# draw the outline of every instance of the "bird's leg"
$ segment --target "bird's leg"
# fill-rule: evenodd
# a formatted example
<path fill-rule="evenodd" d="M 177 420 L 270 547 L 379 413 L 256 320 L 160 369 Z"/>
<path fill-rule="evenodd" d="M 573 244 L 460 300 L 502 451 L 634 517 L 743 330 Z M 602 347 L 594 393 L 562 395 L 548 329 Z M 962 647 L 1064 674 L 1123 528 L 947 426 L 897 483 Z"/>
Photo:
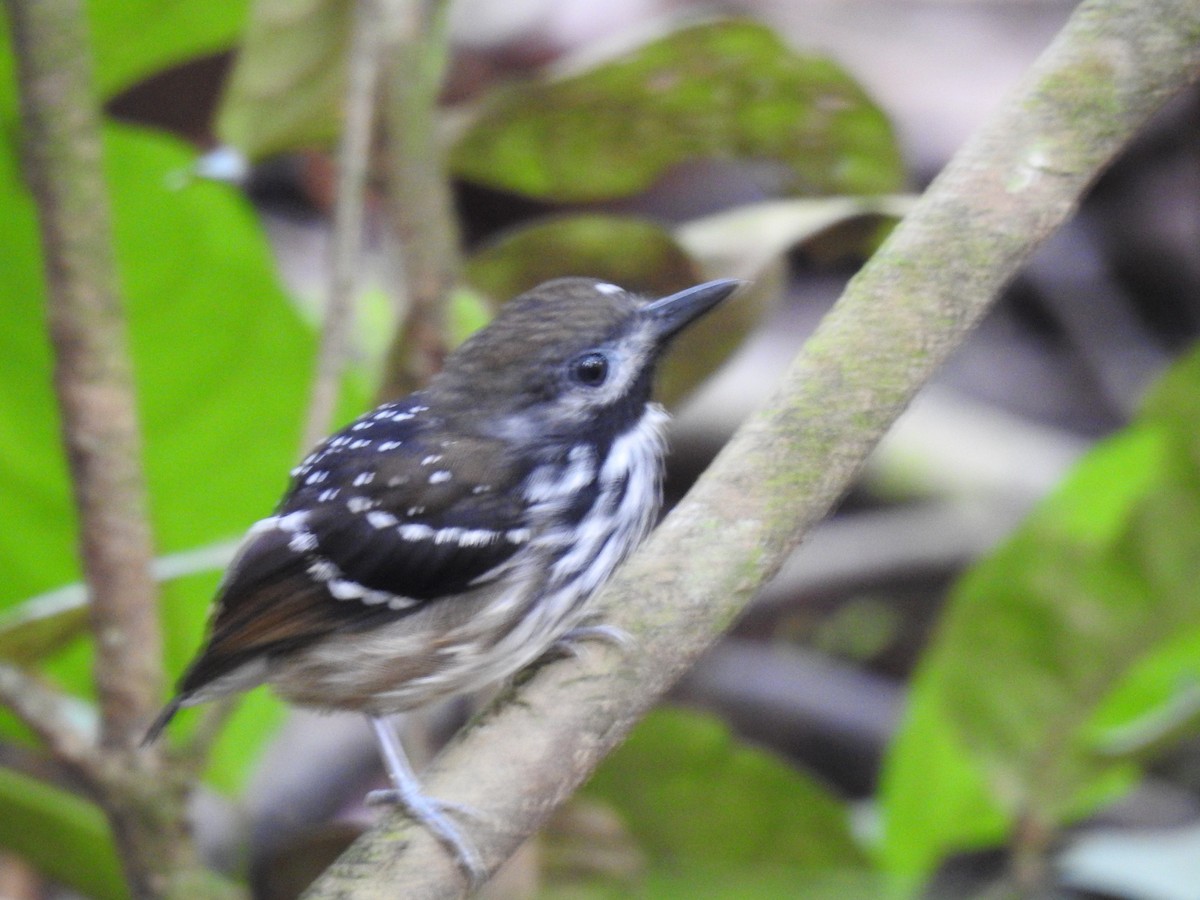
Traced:
<path fill-rule="evenodd" d="M 486 879 L 488 873 L 478 852 L 448 816 L 448 812 L 472 813 L 462 807 L 425 796 L 394 729 L 385 718 L 368 716 L 379 746 L 381 756 L 394 788 L 369 792 L 366 799 L 368 804 L 394 804 L 431 833 L 450 851 L 470 881 L 473 889 L 479 887 Z"/>

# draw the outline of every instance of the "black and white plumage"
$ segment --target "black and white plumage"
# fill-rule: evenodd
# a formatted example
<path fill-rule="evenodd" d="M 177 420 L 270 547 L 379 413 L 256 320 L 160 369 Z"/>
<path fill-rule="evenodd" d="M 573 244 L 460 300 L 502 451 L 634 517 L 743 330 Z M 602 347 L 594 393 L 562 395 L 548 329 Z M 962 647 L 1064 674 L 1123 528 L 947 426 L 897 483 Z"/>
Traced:
<path fill-rule="evenodd" d="M 473 880 L 483 873 L 477 855 L 435 803 L 422 796 L 383 717 L 505 678 L 538 659 L 587 618 L 587 601 L 649 532 L 659 508 L 665 412 L 649 399 L 654 363 L 671 336 L 733 292 L 738 281 L 711 282 L 650 303 L 609 283 L 574 277 L 549 282 L 507 303 L 491 324 L 454 352 L 426 389 L 367 413 L 319 446 L 292 472 L 293 482 L 277 511 L 251 528 L 220 589 L 207 643 L 179 684 L 178 695 L 151 729 L 153 739 L 179 707 L 269 682 L 285 700 L 316 708 L 359 710 L 371 716 L 397 790 L 395 798 L 450 847 Z"/>

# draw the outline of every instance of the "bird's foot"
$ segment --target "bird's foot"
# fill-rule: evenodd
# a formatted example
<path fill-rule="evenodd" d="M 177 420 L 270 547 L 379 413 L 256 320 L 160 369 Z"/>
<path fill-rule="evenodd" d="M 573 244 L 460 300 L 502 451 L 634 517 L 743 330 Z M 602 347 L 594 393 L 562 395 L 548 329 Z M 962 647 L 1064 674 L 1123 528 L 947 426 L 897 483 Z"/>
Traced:
<path fill-rule="evenodd" d="M 627 632 L 614 626 L 603 624 L 593 624 L 574 627 L 559 637 L 551 647 L 550 653 L 557 656 L 580 657 L 583 643 L 590 641 L 606 643 L 623 650 L 634 646 L 634 640 Z"/>
<path fill-rule="evenodd" d="M 470 881 L 472 890 L 479 888 L 487 879 L 488 873 L 482 859 L 474 845 L 463 835 L 457 825 L 450 818 L 450 814 L 480 821 L 483 817 L 477 810 L 465 805 L 439 800 L 398 787 L 370 791 L 364 801 L 372 806 L 398 806 L 404 813 L 431 833 L 453 856 Z"/>

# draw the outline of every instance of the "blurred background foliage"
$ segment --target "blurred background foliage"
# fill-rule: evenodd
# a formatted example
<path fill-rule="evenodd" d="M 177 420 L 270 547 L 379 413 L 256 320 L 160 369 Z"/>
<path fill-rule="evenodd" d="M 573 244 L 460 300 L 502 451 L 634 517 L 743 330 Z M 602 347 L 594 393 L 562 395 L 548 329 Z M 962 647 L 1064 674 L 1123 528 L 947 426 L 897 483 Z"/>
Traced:
<path fill-rule="evenodd" d="M 1196 728 L 1200 704 L 1200 357 L 1188 350 L 1200 321 L 1200 215 L 1195 96 L 1163 112 L 879 450 L 862 483 L 676 694 L 681 704 L 655 712 L 493 887 L 491 896 L 819 897 L 1062 895 L 1186 900 L 1200 883 L 1200 771 Z M 662 377 L 664 397 L 681 409 L 670 487 L 677 494 L 700 470 L 909 200 L 1065 17 L 1072 4 L 894 2 L 725 4 L 738 18 L 697 19 L 714 8 L 680 2 L 507 4 L 477 0 L 453 8 L 443 137 L 466 245 L 465 282 L 452 299 L 451 342 L 474 330 L 504 298 L 557 274 L 591 274 L 657 295 L 712 276 L 753 278 L 753 290 L 682 340 Z M 351 4 L 332 0 L 182 0 L 173 4 L 95 0 L 88 4 L 100 93 L 109 111 L 105 161 L 137 378 L 160 573 L 167 671 L 178 675 L 198 643 L 212 593 L 237 535 L 272 508 L 296 454 L 313 367 L 332 191 L 330 147 L 340 127 Z M 79 721 L 91 721 L 89 651 L 70 500 L 54 410 L 34 209 L 20 172 L 11 48 L 0 42 L 0 520 L 0 658 L 37 672 L 76 698 Z M 222 732 L 195 808 L 197 837 L 212 864 L 250 880 L 263 898 L 293 896 L 367 821 L 358 799 L 373 775 L 369 737 L 356 721 L 292 715 L 262 690 L 248 696 Z M 62 885 L 89 897 L 127 896 L 102 816 L 53 767 L 29 735 L 6 715 L 0 728 L 0 894 L 38 898 Z M 398 317 L 387 238 L 373 221 L 339 422 L 368 406 Z M 221 142 L 255 164 L 239 187 L 195 177 L 197 156 Z M 420 721 L 429 740 L 460 719 L 457 707 Z"/>

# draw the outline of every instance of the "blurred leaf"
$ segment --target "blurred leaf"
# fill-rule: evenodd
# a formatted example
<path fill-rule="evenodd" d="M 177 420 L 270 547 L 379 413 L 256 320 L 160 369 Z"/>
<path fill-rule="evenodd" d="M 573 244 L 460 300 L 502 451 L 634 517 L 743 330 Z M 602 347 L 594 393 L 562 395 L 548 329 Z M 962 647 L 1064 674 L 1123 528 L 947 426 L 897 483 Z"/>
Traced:
<path fill-rule="evenodd" d="M 794 869 L 755 866 L 715 871 L 716 867 L 700 862 L 681 869 L 658 868 L 651 872 L 641 896 L 655 900 L 883 900 L 888 894 L 878 874 L 865 870 L 837 872 L 798 872 Z"/>
<path fill-rule="evenodd" d="M 496 300 L 504 301 L 545 281 L 563 276 L 585 276 L 603 279 L 647 295 L 665 295 L 699 281 L 701 277 L 694 263 L 667 230 L 652 222 L 631 216 L 589 214 L 551 217 L 504 233 L 472 254 L 465 268 L 469 282 Z"/>
<path fill-rule="evenodd" d="M 72 586 L 58 591 L 50 592 L 22 603 L 0 614 L 0 659 L 24 667 L 30 666 L 61 650 L 86 632 L 88 625 L 86 594 L 82 586 Z"/>
<path fill-rule="evenodd" d="M 608 758 L 584 790 L 584 796 L 604 800 L 617 809 L 654 868 L 684 872 L 696 866 L 708 874 L 746 869 L 806 874 L 863 869 L 866 861 L 850 834 L 845 806 L 821 786 L 763 752 L 738 744 L 725 727 L 709 716 L 675 709 L 653 711 L 635 730 L 629 740 Z"/>
<path fill-rule="evenodd" d="M 949 850 L 1001 832 L 1022 816 L 1053 830 L 1131 786 L 1139 772 L 1111 743 L 1097 752 L 1104 729 L 1153 712 L 1148 690 L 1162 703 L 1178 702 L 1162 681 L 1180 674 L 1181 636 L 1200 632 L 1200 609 L 1195 592 L 1200 579 L 1200 464 L 1195 427 L 1200 380 L 1200 353 L 1174 366 L 1133 426 L 1097 447 L 1001 548 L 977 565 L 957 584 L 940 630 L 913 683 L 910 715 L 889 756 L 883 799 L 887 830 L 883 856 L 890 870 L 919 878 Z M 1145 747 L 1134 740 L 1126 750 Z"/>
<path fill-rule="evenodd" d="M 105 817 L 96 807 L 76 796 L 0 766 L 0 846 L 18 855 L 55 881 L 96 900 L 125 900 L 129 895 Z"/>
<path fill-rule="evenodd" d="M 87 609 L 87 589 L 83 583 L 73 583 L 26 600 L 0 613 L 0 658 L 24 666 L 30 666 L 61 650 L 67 645 L 85 635 L 88 626 Z M 154 559 L 152 570 L 155 578 L 161 582 L 201 572 L 221 572 L 233 557 L 238 542 L 226 541 L 193 550 Z"/>
<path fill-rule="evenodd" d="M 160 136 L 127 128 L 111 128 L 106 139 L 106 167 L 113 193 L 116 245 L 130 325 L 155 534 L 160 550 L 169 553 L 201 548 L 241 534 L 254 520 L 268 514 L 285 486 L 306 401 L 315 338 L 279 288 L 267 244 L 253 213 L 239 195 L 223 186 L 202 181 L 175 188 L 172 175 L 187 168 L 193 152 Z M 23 527 L 0 532 L 0 610 L 80 578 L 75 552 L 74 519 L 59 436 L 43 317 L 41 266 L 31 202 L 17 171 L 12 143 L 0 147 L 0 245 L 5 246 L 5 265 L 0 268 L 0 293 L 9 298 L 0 356 L 0 513 Z M 164 592 L 163 617 L 167 672 L 176 677 L 199 645 L 218 572 L 170 584 Z M 232 785 L 253 761 L 256 742 L 273 719 L 263 709 L 275 702 L 264 696 L 256 710 L 238 714 L 225 740 L 238 745 L 227 753 L 227 785 Z M 46 668 L 64 688 L 80 696 L 90 696 L 90 656 L 81 643 Z M 361 409 L 364 392 L 358 388 L 348 406 Z M 5 718 L 0 731 L 21 733 Z"/>
<path fill-rule="evenodd" d="M 173 0 L 167 4 L 160 0 L 89 0 L 86 7 L 95 61 L 94 76 L 100 98 L 108 99 L 157 71 L 193 58 L 228 49 L 237 40 L 245 17 L 248 0 Z M 12 58 L 8 37 L 10 33 L 4 8 L 0 8 L 0 121 L 16 117 L 18 109 Z"/>
<path fill-rule="evenodd" d="M 647 296 L 661 297 L 698 283 L 707 278 L 667 229 L 649 221 L 630 216 L 589 214 L 555 217 L 509 231 L 476 252 L 466 263 L 467 280 L 497 301 L 504 301 L 547 280 L 567 276 L 587 276 L 603 279 Z M 710 374 L 740 345 L 751 329 L 760 322 L 775 295 L 765 284 L 762 290 L 752 285 L 686 330 L 676 339 L 659 369 L 656 396 L 672 405 Z"/>
<path fill-rule="evenodd" d="M 339 0 L 256 0 L 216 119 L 215 130 L 220 138 L 254 160 L 289 149 L 332 141 L 339 129 L 353 5 Z"/>
<path fill-rule="evenodd" d="M 1113 756 L 1140 754 L 1184 733 L 1194 731 L 1200 719 L 1200 630 L 1190 630 L 1173 638 L 1133 666 L 1130 672 L 1095 712 L 1089 725 L 1089 740 L 1098 753 Z"/>
<path fill-rule="evenodd" d="M 880 802 L 885 828 L 878 855 L 881 868 L 891 876 L 893 884 L 902 895 L 915 891 L 946 854 L 994 844 L 1005 836 L 1009 823 L 988 790 L 980 770 L 963 747 L 961 739 L 943 711 L 941 697 L 931 688 L 915 689 L 925 685 L 924 667 L 935 663 L 926 660 L 916 674 L 902 726 L 891 743 L 881 776 Z"/>
<path fill-rule="evenodd" d="M 914 201 L 907 197 L 883 197 L 873 198 L 832 197 L 760 202 L 735 208 L 684 223 L 675 230 L 676 239 L 689 254 L 703 263 L 705 270 L 727 277 L 754 278 L 767 266 L 794 247 L 847 220 L 868 215 L 899 218 L 906 214 Z"/>
<path fill-rule="evenodd" d="M 229 49 L 239 36 L 246 17 L 249 0 L 175 0 L 165 3 L 160 0 L 88 0 L 87 10 L 96 62 L 95 78 L 102 97 L 109 98 L 158 71 L 191 59 Z"/>
<path fill-rule="evenodd" d="M 677 900 L 884 900 L 888 895 L 879 875 L 865 870 L 823 873 L 799 872 L 793 868 L 767 866 L 750 866 L 735 868 L 720 868 L 700 862 L 689 862 L 688 866 L 679 868 L 657 867 L 648 872 L 637 890 L 623 884 L 608 884 L 598 880 L 590 882 L 551 883 L 538 887 L 538 900 Z"/>
<path fill-rule="evenodd" d="M 744 160 L 769 177 L 771 194 L 883 193 L 897 190 L 903 180 L 900 157 L 887 119 L 845 73 L 828 59 L 796 54 L 768 27 L 745 21 L 726 21 L 693 26 L 641 47 L 624 57 L 571 77 L 528 82 L 494 92 L 450 155 L 453 174 L 471 181 L 541 199 L 574 202 L 614 198 L 644 191 L 672 165 L 691 159 Z"/>

